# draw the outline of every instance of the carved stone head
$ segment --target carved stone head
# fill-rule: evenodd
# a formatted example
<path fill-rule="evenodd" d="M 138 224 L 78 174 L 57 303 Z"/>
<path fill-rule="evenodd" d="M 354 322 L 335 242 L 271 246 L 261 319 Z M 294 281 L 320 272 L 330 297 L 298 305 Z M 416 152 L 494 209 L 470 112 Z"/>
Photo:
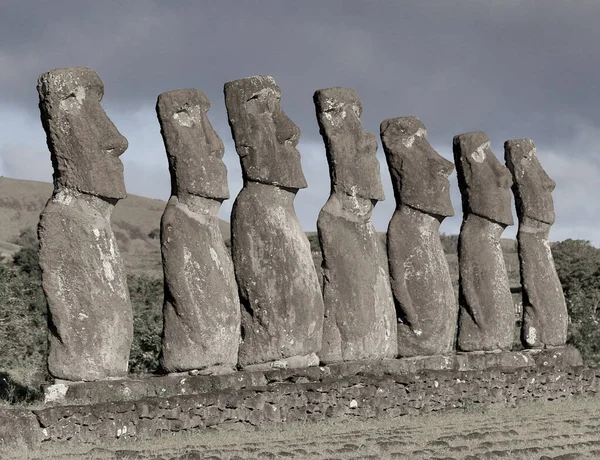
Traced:
<path fill-rule="evenodd" d="M 119 157 L 128 148 L 128 143 L 108 117 L 100 104 L 104 93 L 104 85 L 93 70 L 83 67 L 69 67 L 50 71 L 41 75 L 38 80 L 39 105 L 42 123 L 47 135 L 47 143 L 50 150 L 54 169 L 54 180 L 55 190 L 65 187 L 109 199 L 120 199 L 126 196 L 123 172 L 123 165 Z"/>
<path fill-rule="evenodd" d="M 385 198 L 381 181 L 379 162 L 376 157 L 377 143 L 375 136 L 363 129 L 360 119 L 362 112 L 362 105 L 355 91 L 351 89 L 335 87 L 316 91 L 313 97 L 320 131 L 325 143 L 332 187 L 332 192 L 341 192 L 349 195 L 382 202 Z"/>
<path fill-rule="evenodd" d="M 537 159 L 535 145 L 531 139 L 507 140 L 504 145 L 506 165 L 511 172 L 514 181 L 512 188 L 514 193 L 518 218 L 521 220 L 525 217 L 549 224 L 554 224 L 555 216 L 552 194 L 556 184 L 546 173 Z"/>
<path fill-rule="evenodd" d="M 158 96 L 156 109 L 167 154 L 171 176 L 172 194 L 177 195 L 185 193 L 198 196 L 220 200 L 229 198 L 226 167 L 222 160 L 224 152 L 223 143 L 214 130 L 208 118 L 207 113 L 210 108 L 210 103 L 205 94 L 196 89 L 181 89 L 163 93 Z"/>
<path fill-rule="evenodd" d="M 453 149 L 464 214 L 471 213 L 504 225 L 513 225 L 513 220 L 511 206 L 511 196 L 510 189 L 512 182 L 510 171 L 500 163 L 491 150 L 489 137 L 482 131 L 462 134 L 455 136 L 453 140 Z"/>
<path fill-rule="evenodd" d="M 271 76 L 254 76 L 229 82 L 224 85 L 225 102 L 232 134 L 241 163 L 244 179 L 294 189 L 306 188 L 307 184 L 302 170 L 300 154 L 296 148 L 300 135 L 300 130 L 285 113 L 280 105 L 281 91 Z"/>
<path fill-rule="evenodd" d="M 427 132 L 423 123 L 417 117 L 412 116 L 384 120 L 380 126 L 380 134 L 390 173 L 397 203 L 406 205 L 426 213 L 442 216 L 453 216 L 454 212 L 450 197 L 450 186 L 448 178 L 454 169 L 454 165 L 436 152 L 426 139 Z"/>

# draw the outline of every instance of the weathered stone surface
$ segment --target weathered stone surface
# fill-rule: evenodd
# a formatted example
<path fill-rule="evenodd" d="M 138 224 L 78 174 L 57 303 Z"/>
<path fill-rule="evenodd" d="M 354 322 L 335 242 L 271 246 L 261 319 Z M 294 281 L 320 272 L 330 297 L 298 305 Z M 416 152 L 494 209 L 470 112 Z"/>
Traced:
<path fill-rule="evenodd" d="M 568 320 L 568 314 L 562 287 L 555 268 L 549 241 L 549 232 L 555 218 L 552 194 L 556 183 L 548 177 L 537 159 L 535 145 L 529 138 L 505 141 L 505 161 L 513 177 L 513 190 L 515 198 L 519 227 L 517 238 L 519 254 L 521 281 L 523 292 L 523 319 L 521 338 L 524 346 L 530 348 L 542 348 L 548 346 L 561 346 L 566 344 Z"/>
<path fill-rule="evenodd" d="M 210 108 L 210 102 L 204 93 L 196 89 L 181 89 L 163 93 L 158 96 L 156 109 L 167 154 L 171 176 L 172 189 L 171 195 L 181 196 L 187 194 L 220 200 L 224 200 L 229 198 L 226 167 L 222 160 L 224 152 L 223 143 L 214 130 L 208 118 L 207 113 Z"/>
<path fill-rule="evenodd" d="M 125 195 L 122 164 L 118 157 L 127 149 L 127 142 L 108 118 L 100 104 L 104 88 L 97 75 L 90 69 L 76 67 L 54 70 L 40 76 L 38 87 L 42 123 L 46 132 L 54 169 L 54 192 L 41 215 L 38 230 L 40 242 L 39 259 L 42 272 L 42 284 L 49 308 L 49 344 L 48 369 L 54 377 L 69 380 L 93 380 L 126 375 L 133 330 L 132 312 L 123 264 L 109 220 L 116 202 Z"/>
<path fill-rule="evenodd" d="M 395 309 L 388 277 L 385 254 L 378 243 L 378 238 L 371 219 L 373 209 L 377 201 L 384 199 L 379 164 L 376 156 L 377 142 L 373 135 L 364 131 L 360 121 L 363 106 L 353 89 L 341 88 L 330 88 L 316 91 L 314 98 L 318 122 L 325 144 L 330 173 L 332 193 L 319 215 L 317 226 L 323 258 L 323 292 L 325 311 L 323 330 L 323 344 L 319 357 L 326 362 L 395 357 L 397 350 Z"/>
<path fill-rule="evenodd" d="M 251 77 L 227 83 L 224 90 L 229 122 L 241 162 L 244 179 L 244 185 L 233 206 L 231 222 L 232 254 L 242 307 L 242 341 L 239 354 L 239 365 L 244 366 L 317 353 L 321 347 L 323 316 L 323 302 L 308 240 L 298 221 L 293 204 L 297 190 L 306 186 L 300 163 L 300 155 L 296 148 L 299 137 L 299 128 L 284 114 L 279 102 L 281 92 L 271 77 Z"/>
<path fill-rule="evenodd" d="M 44 438 L 43 433 L 37 418 L 31 411 L 22 409 L 12 409 L 0 411 L 0 453 L 5 452 L 5 448 L 12 446 L 26 446 L 31 449 L 37 448 Z"/>
<path fill-rule="evenodd" d="M 413 374 L 396 374 L 390 363 L 417 362 L 418 358 L 364 362 L 343 362 L 331 366 L 332 376 L 314 372 L 295 381 L 290 378 L 271 382 L 262 386 L 226 387 L 218 391 L 211 390 L 166 397 L 148 397 L 132 401 L 50 407 L 18 411 L 11 409 L 0 410 L 0 426 L 7 427 L 6 434 L 0 429 L 0 442 L 6 440 L 8 444 L 45 442 L 98 443 L 121 437 L 145 437 L 184 430 L 201 435 L 203 428 L 213 426 L 226 430 L 232 428 L 232 422 L 244 422 L 263 427 L 265 422 L 326 421 L 335 417 L 353 416 L 368 419 L 426 413 L 434 411 L 463 409 L 470 404 L 483 408 L 522 402 L 549 401 L 580 396 L 595 397 L 600 389 L 600 369 L 594 368 L 537 366 L 523 354 L 545 354 L 550 350 L 533 350 L 523 353 L 470 353 L 468 358 L 484 370 L 459 371 L 442 366 L 443 370 L 429 370 L 423 366 Z M 514 360 L 518 364 L 512 368 L 486 368 L 485 364 L 495 363 L 501 366 Z M 23 427 L 14 437 L 9 436 L 14 426 Z M 267 374 L 289 375 L 291 371 L 271 371 Z M 432 364 L 435 356 L 420 358 Z M 101 384 L 97 382 L 82 384 L 86 386 Z"/>
<path fill-rule="evenodd" d="M 129 147 L 126 138 L 121 135 L 106 114 L 100 104 L 104 94 L 104 85 L 93 70 L 83 67 L 70 67 L 53 70 L 41 75 L 37 85 L 40 101 L 41 120 L 47 135 L 47 144 L 52 153 L 55 189 L 66 188 L 106 198 L 122 199 L 126 196 L 123 174 L 123 164 L 118 157 Z"/>
<path fill-rule="evenodd" d="M 414 374 L 433 371 L 461 371 L 486 370 L 490 372 L 502 371 L 511 372 L 524 368 L 560 368 L 564 369 L 582 366 L 580 353 L 573 347 L 552 348 L 497 352 L 475 352 L 376 360 L 347 361 L 334 363 L 324 366 L 302 367 L 313 364 L 309 360 L 319 360 L 315 354 L 283 360 L 272 366 L 268 363 L 252 365 L 243 370 L 232 374 L 207 376 L 189 373 L 88 382 L 66 382 L 44 387 L 45 403 L 58 404 L 90 404 L 108 401 L 134 401 L 137 407 L 144 398 L 156 396 L 167 398 L 179 395 L 204 395 L 209 399 L 211 393 L 221 390 L 229 390 L 239 395 L 249 390 L 261 392 L 278 385 L 280 389 L 296 384 L 314 382 L 309 391 L 318 391 L 322 381 L 334 382 L 361 375 L 382 376 L 393 376 L 396 381 L 415 379 Z M 157 401 L 165 406 L 165 399 Z"/>
<path fill-rule="evenodd" d="M 217 365 L 229 365 L 232 369 L 236 366 L 240 334 L 240 306 L 231 257 L 220 232 L 217 215 L 220 201 L 189 195 L 184 201 L 173 195 L 167 205 L 161 221 L 161 246 L 165 285 L 165 295 L 163 311 L 163 336 L 161 362 L 165 370 L 172 372 L 206 368 Z"/>
<path fill-rule="evenodd" d="M 482 132 L 473 132 L 454 136 L 453 148 L 463 206 L 463 221 L 460 232 L 458 252 L 459 262 L 459 327 L 457 345 L 461 351 L 507 350 L 512 346 L 515 324 L 515 309 L 511 296 L 507 273 L 500 243 L 502 233 L 507 226 L 512 224 L 510 189 L 512 182 L 510 173 L 492 153 L 488 136 Z"/>
<path fill-rule="evenodd" d="M 157 113 L 170 167 L 172 192 L 161 221 L 161 246 L 165 285 L 162 355 L 162 366 L 170 372 L 210 368 L 224 364 L 232 370 L 236 364 L 240 335 L 240 306 L 231 257 L 219 229 L 218 211 L 222 201 L 229 196 L 225 166 L 222 160 L 224 150 L 222 142 L 213 129 L 207 116 L 210 105 L 205 95 L 199 89 L 174 90 L 158 96 Z"/>
<path fill-rule="evenodd" d="M 254 76 L 226 83 L 224 89 L 226 106 L 236 148 L 241 162 L 244 179 L 298 190 L 307 187 L 300 160 L 300 154 L 296 148 L 300 135 L 300 130 L 285 113 L 280 105 L 281 91 L 273 78 L 269 76 Z"/>
<path fill-rule="evenodd" d="M 402 117 L 383 121 L 380 131 L 396 199 L 396 209 L 389 224 L 387 235 L 387 246 L 391 283 L 396 304 L 398 323 L 398 352 L 400 356 L 438 355 L 448 353 L 454 348 L 458 309 L 447 262 L 440 240 L 439 227 L 445 216 L 452 216 L 454 212 L 450 198 L 448 177 L 454 168 L 451 162 L 443 158 L 431 147 L 426 138 L 426 128 L 417 117 Z"/>

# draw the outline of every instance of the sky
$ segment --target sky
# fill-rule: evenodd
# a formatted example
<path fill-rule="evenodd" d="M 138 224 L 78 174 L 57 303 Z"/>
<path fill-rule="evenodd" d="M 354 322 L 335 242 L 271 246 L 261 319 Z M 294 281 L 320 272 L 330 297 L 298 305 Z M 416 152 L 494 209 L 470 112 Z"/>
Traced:
<path fill-rule="evenodd" d="M 299 191 L 294 204 L 304 230 L 315 231 L 318 212 L 329 196 L 330 183 L 323 141 L 319 133 L 312 98 L 314 90 L 337 86 L 353 88 L 363 102 L 362 126 L 379 137 L 379 124 L 386 118 L 415 115 L 427 126 L 429 143 L 443 156 L 452 160 L 452 137 L 460 133 L 483 130 L 489 135 L 493 152 L 503 162 L 503 142 L 509 139 L 530 138 L 536 143 L 539 161 L 557 184 L 554 194 L 556 217 L 550 240 L 585 239 L 600 247 L 600 26 L 600 0 L 186 0 L 170 1 L 132 0 L 0 0 L 0 176 L 52 182 L 52 168 L 37 105 L 36 81 L 40 73 L 66 66 L 88 66 L 96 71 L 105 85 L 104 109 L 130 144 L 123 157 L 127 190 L 132 194 L 167 200 L 171 191 L 167 160 L 155 111 L 156 98 L 162 92 L 182 88 L 200 88 L 213 104 L 208 116 L 224 144 L 231 199 L 223 203 L 219 216 L 228 221 L 232 204 L 242 185 L 241 172 L 227 120 L 223 96 L 223 83 L 253 75 L 272 75 L 282 90 L 282 108 L 303 132 L 298 147 L 309 188 Z M 385 231 L 396 205 L 381 144 L 377 150 L 386 197 L 374 210 L 373 221 L 378 231 Z M 442 223 L 441 233 L 458 234 L 462 213 L 455 172 L 450 178 L 455 215 Z M 503 236 L 514 237 L 517 225 L 507 228 Z"/>

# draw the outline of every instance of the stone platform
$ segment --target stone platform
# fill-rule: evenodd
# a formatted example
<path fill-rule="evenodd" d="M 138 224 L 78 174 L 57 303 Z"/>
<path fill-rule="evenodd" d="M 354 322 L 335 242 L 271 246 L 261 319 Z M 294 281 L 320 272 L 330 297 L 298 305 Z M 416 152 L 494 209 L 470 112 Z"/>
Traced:
<path fill-rule="evenodd" d="M 27 445 L 34 448 L 42 442 L 61 442 L 96 443 L 103 440 L 130 437 L 145 438 L 171 432 L 194 432 L 211 427 L 233 428 L 295 422 L 313 422 L 333 419 L 394 417 L 476 406 L 484 407 L 499 404 L 516 404 L 527 401 L 548 401 L 579 396 L 592 396 L 600 393 L 600 368 L 583 368 L 579 354 L 573 347 L 552 350 L 503 353 L 460 354 L 454 356 L 344 363 L 301 369 L 282 369 L 263 372 L 241 372 L 216 376 L 168 376 L 139 379 L 52 385 L 46 389 L 46 396 L 55 395 L 54 402 L 36 408 L 0 409 L 0 450 L 7 445 Z"/>
<path fill-rule="evenodd" d="M 474 371 L 491 369 L 508 370 L 545 367 L 560 368 L 581 366 L 583 364 L 578 350 L 572 347 L 539 350 L 528 350 L 515 352 L 459 353 L 452 355 L 394 359 L 388 359 L 377 361 L 352 361 L 299 369 L 274 369 L 266 371 L 241 371 L 223 375 L 194 375 L 184 374 L 88 382 L 58 382 L 44 388 L 45 404 L 90 404 L 111 401 L 130 401 L 153 396 L 166 397 L 199 394 L 228 389 L 239 390 L 281 382 L 296 383 L 320 382 L 326 379 L 346 378 L 358 375 L 372 375 L 377 376 L 414 374 L 425 371 Z"/>

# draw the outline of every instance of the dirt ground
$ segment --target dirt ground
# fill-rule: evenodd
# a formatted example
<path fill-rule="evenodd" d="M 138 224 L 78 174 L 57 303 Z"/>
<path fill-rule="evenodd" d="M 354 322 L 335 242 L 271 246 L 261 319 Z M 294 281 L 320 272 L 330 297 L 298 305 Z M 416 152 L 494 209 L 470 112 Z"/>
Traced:
<path fill-rule="evenodd" d="M 120 439 L 101 446 L 67 445 L 43 445 L 43 449 L 36 452 L 14 451 L 4 453 L 1 458 L 36 459 L 120 459 L 189 460 L 278 459 L 282 458 L 343 460 L 348 459 L 497 459 L 600 459 L 600 398 L 581 398 L 581 399 L 525 404 L 514 407 L 499 407 L 483 410 L 475 406 L 465 410 L 418 416 L 410 416 L 394 419 L 303 424 L 288 424 L 255 429 L 206 430 L 193 434 L 181 433 L 148 440 Z"/>

